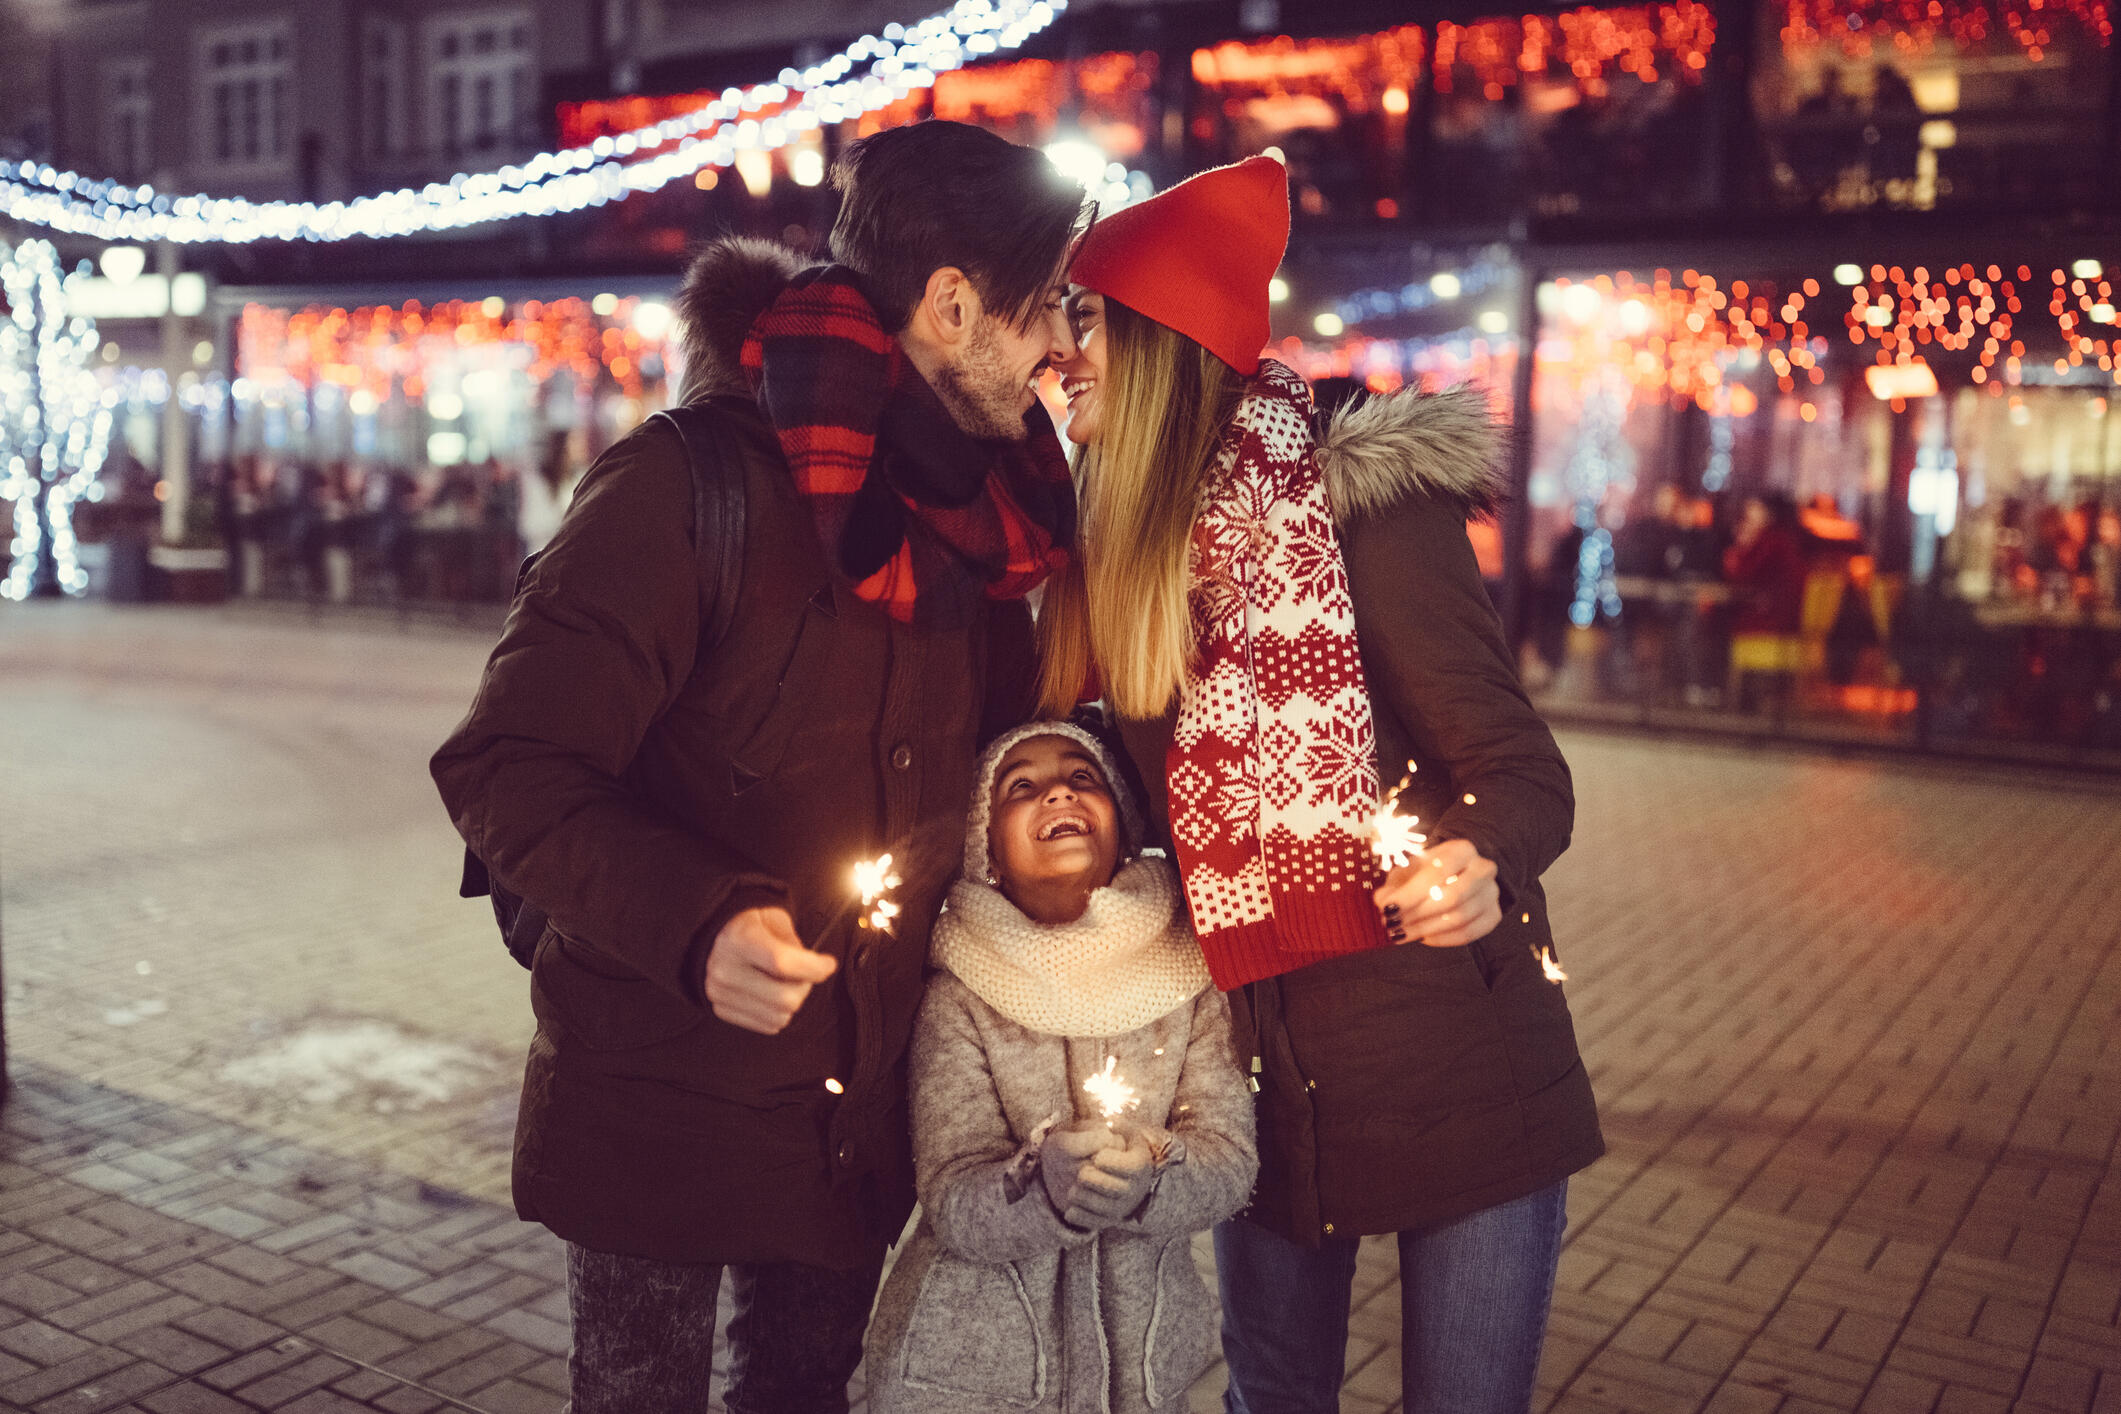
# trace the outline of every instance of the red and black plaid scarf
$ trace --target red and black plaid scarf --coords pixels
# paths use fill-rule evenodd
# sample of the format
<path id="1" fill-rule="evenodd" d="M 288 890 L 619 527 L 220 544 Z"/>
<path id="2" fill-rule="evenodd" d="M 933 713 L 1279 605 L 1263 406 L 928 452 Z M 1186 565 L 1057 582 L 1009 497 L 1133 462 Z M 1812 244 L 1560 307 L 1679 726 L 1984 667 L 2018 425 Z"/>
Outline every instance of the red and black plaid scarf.
<path id="1" fill-rule="evenodd" d="M 943 627 L 969 622 L 980 600 L 1021 598 L 1067 560 L 1074 527 L 1074 491 L 1057 438 L 1042 406 L 1033 403 L 1023 441 L 979 440 L 962 431 L 880 322 L 851 270 L 829 265 L 799 275 L 751 327 L 739 359 L 760 407 L 777 433 L 798 488 L 809 504 L 822 542 L 862 598 L 878 603 L 898 622 Z"/>

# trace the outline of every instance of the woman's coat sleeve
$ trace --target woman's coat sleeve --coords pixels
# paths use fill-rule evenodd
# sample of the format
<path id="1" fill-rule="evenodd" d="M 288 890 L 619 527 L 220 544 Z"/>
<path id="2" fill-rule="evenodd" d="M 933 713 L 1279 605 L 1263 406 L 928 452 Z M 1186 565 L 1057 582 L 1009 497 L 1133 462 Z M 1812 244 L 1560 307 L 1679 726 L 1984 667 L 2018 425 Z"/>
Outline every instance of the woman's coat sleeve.
<path id="1" fill-rule="evenodd" d="M 1499 621 L 1481 578 L 1460 501 L 1415 490 L 1375 514 L 1359 517 L 1340 528 L 1359 637 L 1372 697 L 1392 712 L 1411 734 L 1419 763 L 1442 763 L 1451 775 L 1454 795 L 1437 814 L 1429 814 L 1431 839 L 1464 838 L 1497 865 L 1505 910 L 1567 849 L 1573 824 L 1574 800 L 1569 770 L 1551 733 L 1524 693 Z M 1402 763 L 1385 760 L 1382 773 L 1394 779 Z"/>

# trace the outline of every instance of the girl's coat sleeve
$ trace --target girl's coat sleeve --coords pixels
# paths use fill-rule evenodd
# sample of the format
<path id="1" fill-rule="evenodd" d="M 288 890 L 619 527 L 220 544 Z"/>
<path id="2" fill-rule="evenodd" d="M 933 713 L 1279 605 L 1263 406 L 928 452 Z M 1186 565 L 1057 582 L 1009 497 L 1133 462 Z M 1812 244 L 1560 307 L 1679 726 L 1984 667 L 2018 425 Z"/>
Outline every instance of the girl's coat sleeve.
<path id="1" fill-rule="evenodd" d="M 1258 1165 L 1253 1106 L 1237 1058 L 1227 997 L 1211 988 L 1196 998 L 1188 1047 L 1169 1126 L 1184 1155 L 1162 1171 L 1148 1200 L 1135 1216 L 1120 1225 L 1121 1229 L 1170 1236 L 1206 1229 L 1241 1209 L 1249 1200 Z"/>
<path id="2" fill-rule="evenodd" d="M 1015 1261 L 1089 1241 L 1095 1234 L 1066 1226 L 1054 1209 L 1034 1168 L 1027 1183 L 1011 1182 L 1012 1169 L 1021 1175 L 1024 1145 L 1013 1134 L 992 1077 L 985 1048 L 970 1007 L 971 993 L 956 979 L 944 973 L 931 982 L 916 1023 L 909 1060 L 916 1185 L 919 1199 L 942 1246 L 957 1257 L 984 1264 Z"/>

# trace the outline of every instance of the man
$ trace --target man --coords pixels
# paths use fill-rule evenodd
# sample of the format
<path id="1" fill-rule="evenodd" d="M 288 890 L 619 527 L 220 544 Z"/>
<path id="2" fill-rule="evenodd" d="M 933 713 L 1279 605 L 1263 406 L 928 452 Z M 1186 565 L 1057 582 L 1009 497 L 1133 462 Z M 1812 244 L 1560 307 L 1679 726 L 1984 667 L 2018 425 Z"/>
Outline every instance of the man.
<path id="1" fill-rule="evenodd" d="M 569 1242 L 575 1414 L 705 1411 L 717 1291 L 726 1266 L 734 1300 L 729 1408 L 739 1414 L 842 1411 L 883 1257 L 912 1208 L 902 1057 L 921 989 L 928 922 L 956 861 L 977 746 L 1028 707 L 1033 656 L 1024 594 L 1065 558 L 1073 529 L 1072 487 L 1032 380 L 1068 347 L 1060 284 L 1085 200 L 1039 153 L 966 125 L 930 121 L 853 143 L 834 173 L 842 198 L 830 266 L 804 270 L 791 252 L 759 242 L 720 240 L 697 257 L 681 292 L 689 402 L 705 402 L 725 443 L 723 475 L 742 478 L 741 587 L 725 631 L 709 630 L 724 546 L 694 546 L 692 478 L 678 437 L 653 422 L 600 457 L 518 599 L 468 716 L 434 758 L 433 773 L 457 827 L 499 881 L 549 913 L 531 979 L 538 1027 L 526 1070 L 513 1169 L 516 1208 Z M 850 879 L 854 862 L 890 851 L 905 878 L 895 932 L 863 928 Z"/>

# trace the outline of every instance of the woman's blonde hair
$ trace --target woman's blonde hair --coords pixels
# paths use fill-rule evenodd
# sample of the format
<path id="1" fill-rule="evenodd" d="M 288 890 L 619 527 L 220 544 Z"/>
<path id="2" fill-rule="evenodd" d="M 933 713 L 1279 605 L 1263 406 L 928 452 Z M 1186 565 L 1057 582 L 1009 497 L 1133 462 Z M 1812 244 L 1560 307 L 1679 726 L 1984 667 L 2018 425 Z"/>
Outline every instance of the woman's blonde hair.
<path id="1" fill-rule="evenodd" d="M 1188 578 L 1190 533 L 1199 505 L 1203 478 L 1244 389 L 1242 377 L 1199 343 L 1107 297 L 1103 315 L 1106 362 L 1101 391 L 1103 433 L 1098 445 L 1082 448 L 1075 466 L 1079 500 L 1079 554 L 1047 587 L 1040 612 L 1040 712 L 1065 718 L 1094 666 L 1107 705 L 1125 719 L 1152 719 L 1162 715 L 1178 692 L 1194 649 Z"/>

